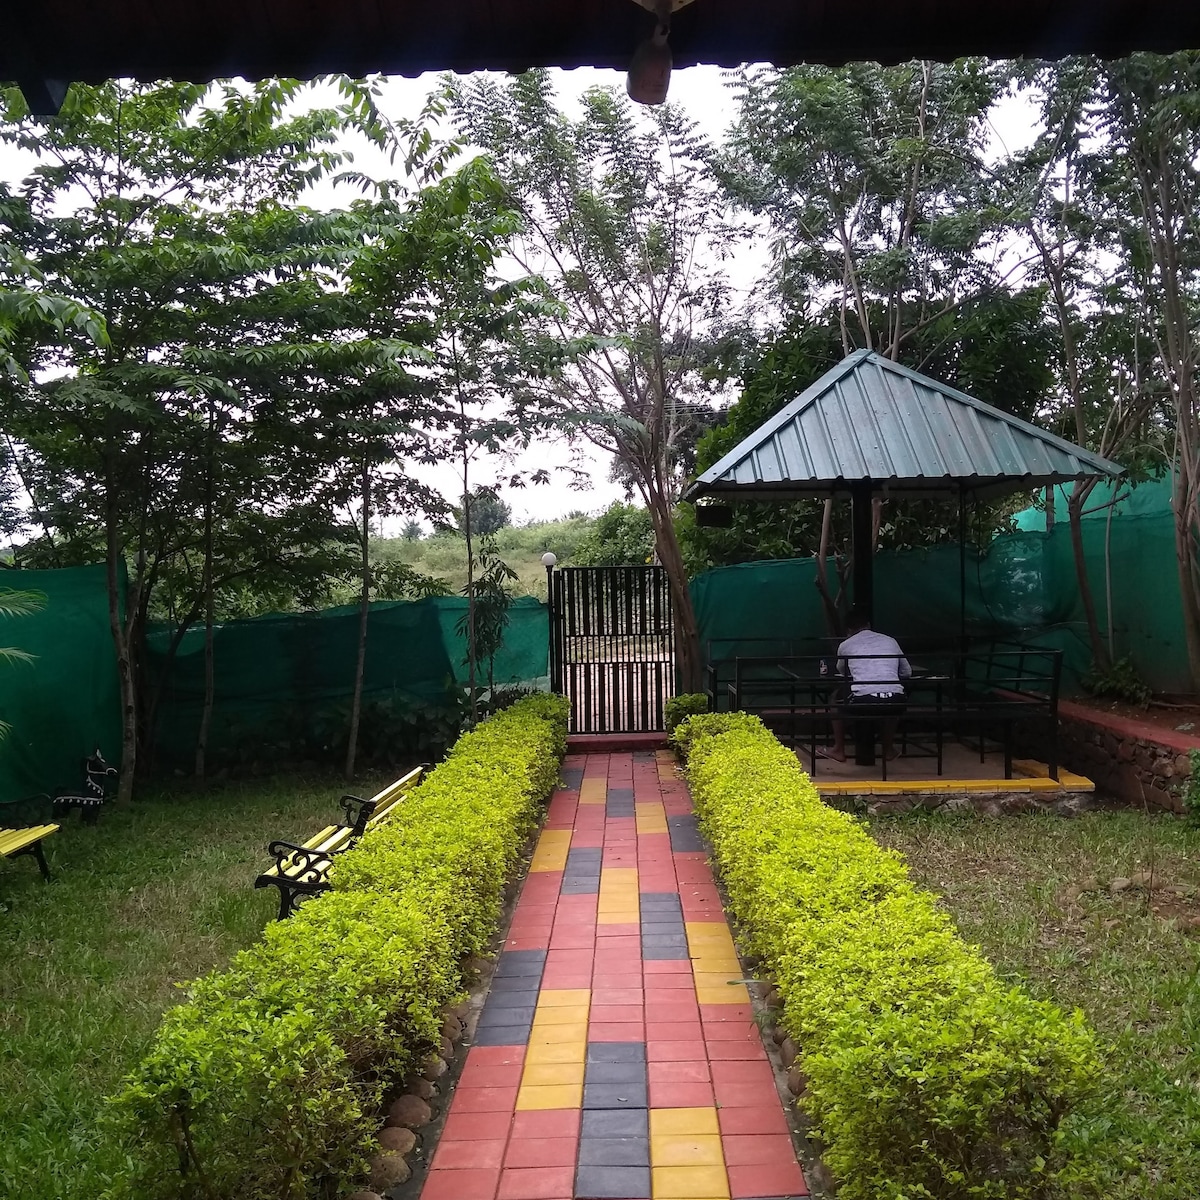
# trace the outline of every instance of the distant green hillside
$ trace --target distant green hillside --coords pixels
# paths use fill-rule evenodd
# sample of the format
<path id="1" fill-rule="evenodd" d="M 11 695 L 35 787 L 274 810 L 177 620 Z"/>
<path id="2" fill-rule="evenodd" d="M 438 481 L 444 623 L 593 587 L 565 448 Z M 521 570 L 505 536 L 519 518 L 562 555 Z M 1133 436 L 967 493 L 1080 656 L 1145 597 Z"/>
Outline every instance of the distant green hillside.
<path id="1" fill-rule="evenodd" d="M 548 549 L 556 554 L 560 564 L 567 565 L 580 543 L 595 527 L 596 518 L 580 516 L 560 520 L 504 528 L 495 535 L 496 549 L 519 577 L 514 589 L 516 593 L 546 599 L 546 575 L 540 558 Z M 373 544 L 373 550 L 380 560 L 399 561 L 417 571 L 444 580 L 455 593 L 465 587 L 466 575 L 465 539 L 456 531 L 445 531 L 412 541 L 399 538 L 380 539 Z"/>

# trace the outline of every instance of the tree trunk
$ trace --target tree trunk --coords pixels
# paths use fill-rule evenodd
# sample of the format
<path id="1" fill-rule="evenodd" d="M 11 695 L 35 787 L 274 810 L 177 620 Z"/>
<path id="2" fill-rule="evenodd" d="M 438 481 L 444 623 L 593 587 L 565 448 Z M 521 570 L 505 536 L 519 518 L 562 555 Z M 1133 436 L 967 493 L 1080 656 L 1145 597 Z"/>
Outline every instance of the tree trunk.
<path id="1" fill-rule="evenodd" d="M 361 481 L 362 515 L 361 550 L 361 582 L 357 654 L 351 714 L 344 777 L 348 782 L 354 778 L 355 764 L 360 724 L 369 616 L 370 580 L 369 545 L 370 491 L 370 475 L 368 461 L 364 456 Z"/>
<path id="2" fill-rule="evenodd" d="M 1200 566 L 1197 562 L 1196 545 L 1187 479 L 1182 474 L 1177 478 L 1175 500 L 1175 536 L 1179 583 L 1191 683 L 1194 689 L 1200 679 Z"/>
<path id="3" fill-rule="evenodd" d="M 833 497 L 827 497 L 823 502 L 822 525 L 817 557 L 815 563 L 815 584 L 821 599 L 829 635 L 833 637 L 840 637 L 843 631 L 841 618 L 836 599 L 830 590 L 828 579 L 828 558 L 832 533 Z"/>
<path id="4" fill-rule="evenodd" d="M 1068 519 L 1077 583 L 1085 618 L 1089 644 L 1094 665 L 1100 669 L 1107 669 L 1111 664 L 1111 657 L 1100 629 L 1093 592 L 1085 558 L 1081 519 L 1084 505 L 1094 486 L 1094 481 L 1077 480 L 1068 499 Z"/>
<path id="5" fill-rule="evenodd" d="M 129 641 L 120 608 L 120 576 L 121 548 L 117 534 L 115 515 L 110 500 L 106 524 L 106 571 L 110 630 L 116 657 L 120 695 L 122 736 L 121 765 L 116 803 L 119 807 L 131 804 L 137 759 L 137 719 L 136 688 Z"/>
<path id="6" fill-rule="evenodd" d="M 469 489 L 469 457 L 464 441 L 462 478 L 463 484 L 463 527 L 466 551 L 467 577 L 466 581 L 467 619 L 466 628 L 470 721 L 472 728 L 478 720 L 475 609 L 474 559 L 471 508 Z M 460 398 L 460 405 L 464 431 L 466 421 L 465 406 Z"/>
<path id="7" fill-rule="evenodd" d="M 205 618 L 205 646 L 204 650 L 205 686 L 200 725 L 197 739 L 194 774 L 201 783 L 206 779 L 206 756 L 214 702 L 214 690 L 215 680 L 213 651 L 214 600 L 213 573 L 214 431 L 215 413 L 210 399 L 209 409 L 207 455 L 205 479 L 205 509 L 204 513 L 202 589 Z"/>
<path id="8" fill-rule="evenodd" d="M 676 647 L 680 685 L 685 693 L 699 692 L 703 686 L 703 657 L 701 652 L 698 624 L 688 584 L 687 573 L 675 531 L 671 504 L 666 497 L 647 488 L 644 492 L 654 531 L 657 552 L 668 578 L 674 610 L 676 630 Z"/>

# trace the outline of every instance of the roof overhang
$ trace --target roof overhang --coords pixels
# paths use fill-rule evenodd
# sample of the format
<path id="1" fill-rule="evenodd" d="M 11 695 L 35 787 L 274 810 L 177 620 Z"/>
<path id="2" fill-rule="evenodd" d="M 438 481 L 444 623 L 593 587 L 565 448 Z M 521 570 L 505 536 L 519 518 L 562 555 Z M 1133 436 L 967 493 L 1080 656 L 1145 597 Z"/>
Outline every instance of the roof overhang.
<path id="1" fill-rule="evenodd" d="M 875 494 L 916 498 L 968 496 L 986 500 L 1086 477 L 1116 478 L 1124 472 L 1120 466 L 948 386 L 867 351 L 857 351 L 830 370 L 687 487 L 681 499 L 784 501 L 851 494 L 868 485 Z"/>
<path id="2" fill-rule="evenodd" d="M 655 19 L 633 0 L 508 0 L 451 0 L 436 6 L 421 0 L 262 0 L 47 0 L 21 4 L 14 1 L 4 8 L 0 41 L 0 76 L 50 96 L 65 81 L 97 82 L 109 78 L 208 80 L 233 76 L 310 78 L 323 73 L 416 75 L 428 71 L 518 71 L 537 66 L 626 68 L 633 49 Z M 1170 51 L 1200 45 L 1200 5 L 1176 0 L 994 0 L 985 6 L 954 0 L 863 0 L 835 6 L 821 0 L 697 0 L 673 16 L 671 43 L 676 68 L 705 63 L 728 67 L 750 62 L 842 64 L 849 61 L 900 62 L 915 58 L 951 59 L 962 56 L 1056 58 L 1080 52 L 1115 58 L 1136 50 Z"/>

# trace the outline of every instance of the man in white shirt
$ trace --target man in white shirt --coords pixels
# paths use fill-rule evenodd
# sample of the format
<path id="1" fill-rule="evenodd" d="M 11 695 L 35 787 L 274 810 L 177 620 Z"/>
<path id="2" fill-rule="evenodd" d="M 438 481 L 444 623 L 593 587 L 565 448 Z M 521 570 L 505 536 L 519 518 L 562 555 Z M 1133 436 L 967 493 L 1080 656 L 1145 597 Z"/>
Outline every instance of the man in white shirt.
<path id="1" fill-rule="evenodd" d="M 850 692 L 843 707 L 848 711 L 862 706 L 880 710 L 883 720 L 883 745 L 885 757 L 890 760 L 895 757 L 894 736 L 898 715 L 905 707 L 905 692 L 900 680 L 912 676 L 911 667 L 895 639 L 870 628 L 869 618 L 864 610 L 855 607 L 849 614 L 847 622 L 848 636 L 839 646 L 837 652 L 837 670 L 851 679 Z M 845 721 L 833 718 L 833 746 L 823 752 L 823 756 L 845 763 Z"/>

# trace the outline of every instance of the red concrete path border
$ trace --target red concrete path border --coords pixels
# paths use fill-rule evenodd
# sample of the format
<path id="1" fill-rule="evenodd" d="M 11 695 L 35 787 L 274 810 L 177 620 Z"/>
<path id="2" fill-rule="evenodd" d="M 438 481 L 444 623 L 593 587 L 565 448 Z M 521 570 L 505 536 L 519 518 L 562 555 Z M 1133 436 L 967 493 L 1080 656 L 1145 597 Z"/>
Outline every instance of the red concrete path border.
<path id="1" fill-rule="evenodd" d="M 807 1195 L 778 1090 L 685 789 L 668 754 L 614 753 L 567 756 L 563 787 L 555 793 L 420 1200 L 753 1200 Z"/>

